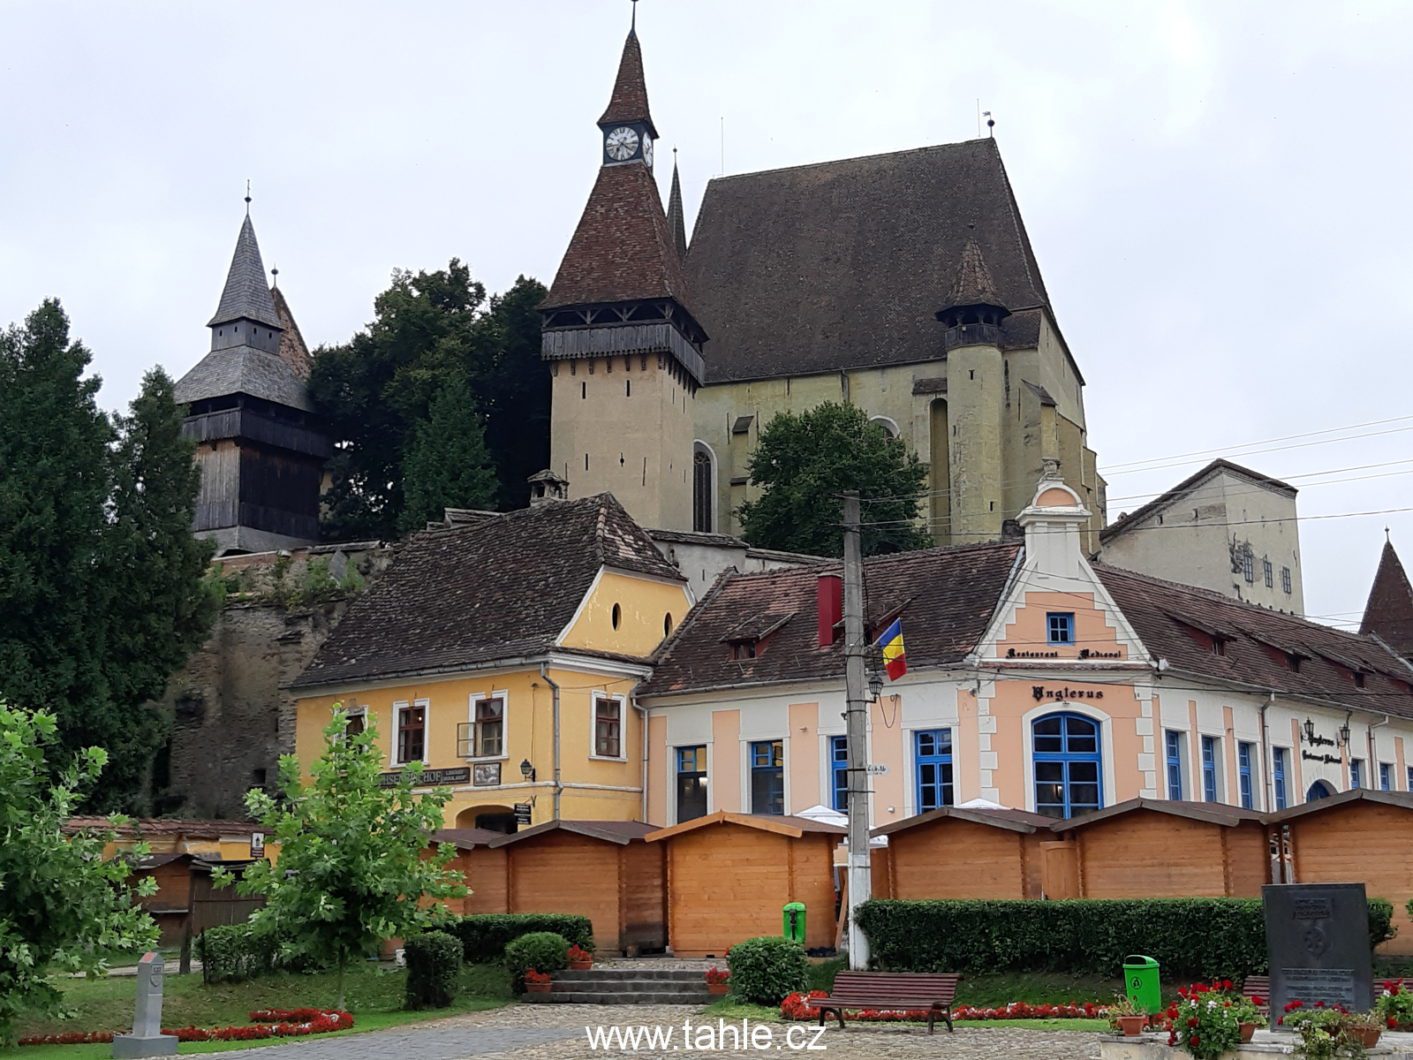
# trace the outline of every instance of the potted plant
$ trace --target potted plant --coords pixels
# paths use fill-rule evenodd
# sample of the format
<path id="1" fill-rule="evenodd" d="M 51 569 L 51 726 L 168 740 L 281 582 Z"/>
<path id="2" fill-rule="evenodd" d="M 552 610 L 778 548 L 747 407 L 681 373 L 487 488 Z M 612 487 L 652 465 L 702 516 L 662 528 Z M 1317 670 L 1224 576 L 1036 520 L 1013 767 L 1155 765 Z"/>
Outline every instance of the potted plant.
<path id="1" fill-rule="evenodd" d="M 550 973 L 545 973 L 531 968 L 524 973 L 525 988 L 528 993 L 545 994 L 550 992 L 552 984 L 552 977 Z"/>
<path id="2" fill-rule="evenodd" d="M 1351 1014 L 1345 1017 L 1344 1026 L 1348 1035 L 1358 1041 L 1366 1049 L 1371 1048 L 1377 1044 L 1385 1025 L 1383 1020 L 1375 1010 L 1369 1012 Z"/>
<path id="3" fill-rule="evenodd" d="M 1324 1007 L 1322 1002 L 1311 1008 L 1287 1006 L 1287 1013 L 1282 1019 L 1283 1025 L 1296 1031 L 1300 1038 L 1295 1054 L 1309 1060 L 1339 1060 L 1364 1057 L 1365 1053 L 1361 1040 L 1352 1033 L 1349 1024 L 1350 1014 L 1340 1006 Z"/>
<path id="4" fill-rule="evenodd" d="M 1381 1017 L 1384 1027 L 1390 1030 L 1401 1030 L 1413 1028 L 1413 992 L 1404 988 L 1402 979 L 1384 981 L 1382 993 L 1375 1001 L 1375 1012 Z"/>
<path id="5" fill-rule="evenodd" d="M 1148 1020 L 1147 1014 L 1136 1007 L 1132 1001 L 1124 994 L 1118 994 L 1106 1008 L 1111 1028 L 1121 1032 L 1124 1037 L 1136 1037 L 1141 1034 Z"/>
<path id="6" fill-rule="evenodd" d="M 567 952 L 568 963 L 570 970 L 581 971 L 589 970 L 592 966 L 593 956 L 591 952 L 577 944 L 570 946 Z"/>
<path id="7" fill-rule="evenodd" d="M 728 994 L 730 973 L 726 971 L 713 966 L 705 971 L 705 978 L 709 993 L 714 996 L 723 996 Z"/>
<path id="8" fill-rule="evenodd" d="M 1259 1008 L 1251 998 L 1244 996 L 1234 996 L 1231 1006 L 1237 1017 L 1240 1034 L 1240 1042 L 1249 1043 L 1252 1039 L 1256 1030 L 1266 1025 L 1266 1021 Z"/>
<path id="9" fill-rule="evenodd" d="M 1232 988 L 1229 980 L 1208 984 L 1198 983 L 1178 990 L 1180 1001 L 1169 1008 L 1169 1045 L 1180 1047 L 1199 1060 L 1215 1060 L 1238 1045 L 1241 1033 L 1236 1000 L 1225 992 Z"/>

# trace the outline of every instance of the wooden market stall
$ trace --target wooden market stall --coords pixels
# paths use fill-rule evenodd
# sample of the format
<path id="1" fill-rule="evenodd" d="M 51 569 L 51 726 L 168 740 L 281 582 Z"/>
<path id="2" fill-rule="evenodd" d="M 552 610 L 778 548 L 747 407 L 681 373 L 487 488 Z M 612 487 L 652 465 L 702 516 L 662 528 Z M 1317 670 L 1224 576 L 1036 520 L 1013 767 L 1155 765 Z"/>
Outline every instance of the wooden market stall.
<path id="1" fill-rule="evenodd" d="M 1269 832 L 1260 813 L 1224 804 L 1138 798 L 1053 824 L 1053 837 L 1071 840 L 1074 846 L 1072 891 L 1079 898 L 1202 897 L 1260 897 L 1262 886 L 1270 880 Z M 1053 890 L 1046 880 L 1047 894 L 1062 890 L 1065 884 L 1057 880 Z"/>
<path id="2" fill-rule="evenodd" d="M 873 850 L 875 891 L 880 896 L 903 899 L 1042 898 L 1042 841 L 1053 838 L 1049 831 L 1054 819 L 1019 810 L 1000 808 L 944 807 L 874 829 L 874 836 L 887 836 L 888 847 Z M 886 864 L 887 891 L 879 891 L 878 862 Z"/>
<path id="3" fill-rule="evenodd" d="M 1277 813 L 1268 820 L 1275 829 L 1288 829 L 1294 883 L 1364 883 L 1367 896 L 1388 899 L 1394 906 L 1393 924 L 1399 935 L 1380 947 L 1381 954 L 1413 954 L 1413 926 L 1406 907 L 1413 894 L 1413 793 L 1358 789 L 1302 804 Z"/>
<path id="4" fill-rule="evenodd" d="M 457 847 L 457 853 L 450 865 L 461 874 L 470 893 L 464 898 L 451 900 L 447 903 L 452 912 L 462 915 L 507 912 L 506 856 L 504 851 L 490 846 L 494 841 L 506 838 L 505 833 L 479 828 L 455 828 L 441 830 L 433 834 L 432 843 L 446 843 Z"/>
<path id="5" fill-rule="evenodd" d="M 760 935 L 780 935 L 782 928 L 782 906 L 794 900 L 806 905 L 806 945 L 810 948 L 833 947 L 836 922 L 836 898 L 832 853 L 846 832 L 842 827 L 801 817 L 752 815 L 719 811 L 649 833 L 647 843 L 665 849 L 668 941 L 675 954 L 688 957 L 721 956 L 737 941 Z"/>
<path id="6" fill-rule="evenodd" d="M 577 820 L 557 820 L 496 838 L 491 849 L 506 858 L 504 873 L 507 912 L 516 913 L 563 913 L 587 916 L 592 922 L 596 944 L 601 954 L 661 950 L 666 946 L 663 848 L 643 842 L 654 827 L 637 822 Z"/>

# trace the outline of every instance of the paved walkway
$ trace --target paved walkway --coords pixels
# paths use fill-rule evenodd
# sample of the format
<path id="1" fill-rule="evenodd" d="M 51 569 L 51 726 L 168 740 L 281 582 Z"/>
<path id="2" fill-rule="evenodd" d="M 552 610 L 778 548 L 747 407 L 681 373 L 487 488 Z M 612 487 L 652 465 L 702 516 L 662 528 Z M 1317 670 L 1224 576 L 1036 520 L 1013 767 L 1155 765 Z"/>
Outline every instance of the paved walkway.
<path id="1" fill-rule="evenodd" d="M 733 1048 L 731 1040 L 710 1043 L 700 1038 L 684 1047 L 684 1021 L 690 1021 L 693 1035 L 717 1035 L 721 1020 L 702 1018 L 699 1006 L 514 1005 L 396 1029 L 222 1054 L 231 1058 L 307 1060 L 460 1060 L 473 1057 L 491 1060 L 575 1060 L 586 1057 L 645 1060 L 694 1054 L 722 1057 L 759 1057 L 765 1052 L 821 1056 L 831 1060 L 919 1060 L 944 1055 L 951 1060 L 1091 1060 L 1098 1055 L 1099 1034 L 1079 1032 L 1050 1032 L 961 1026 L 950 1036 L 944 1027 L 929 1039 L 925 1027 L 854 1024 L 841 1031 L 833 1026 L 816 1040 L 813 1024 L 761 1023 L 774 1037 L 763 1049 Z M 592 1049 L 584 1028 L 656 1028 L 673 1036 L 655 1047 L 643 1041 L 635 1051 L 619 1041 L 614 1047 Z M 724 1021 L 728 1028 L 742 1025 L 737 1021 Z M 708 1050 L 707 1044 L 728 1046 Z"/>

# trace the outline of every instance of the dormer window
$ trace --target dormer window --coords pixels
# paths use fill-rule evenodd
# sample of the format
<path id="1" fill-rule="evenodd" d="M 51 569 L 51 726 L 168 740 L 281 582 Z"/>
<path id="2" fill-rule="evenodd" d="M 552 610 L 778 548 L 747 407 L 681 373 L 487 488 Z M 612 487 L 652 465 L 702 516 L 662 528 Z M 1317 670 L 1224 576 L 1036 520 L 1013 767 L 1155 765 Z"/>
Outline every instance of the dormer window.
<path id="1" fill-rule="evenodd" d="M 733 660 L 741 660 L 752 659 L 757 656 L 758 642 L 755 638 L 748 639 L 731 642 L 732 656 Z"/>

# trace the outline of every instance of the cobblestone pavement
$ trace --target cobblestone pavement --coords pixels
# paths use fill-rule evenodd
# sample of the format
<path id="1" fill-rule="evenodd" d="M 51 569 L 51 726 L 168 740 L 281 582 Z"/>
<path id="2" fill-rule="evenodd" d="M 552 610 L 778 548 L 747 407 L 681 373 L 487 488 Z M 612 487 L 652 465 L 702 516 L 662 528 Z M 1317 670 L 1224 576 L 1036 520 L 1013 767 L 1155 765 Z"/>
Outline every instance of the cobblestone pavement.
<path id="1" fill-rule="evenodd" d="M 842 1031 L 832 1026 L 815 1041 L 812 1024 L 764 1023 L 775 1035 L 766 1049 L 681 1049 L 683 1020 L 715 1029 L 719 1021 L 702 1017 L 699 1006 L 514 1005 L 401 1028 L 277 1047 L 226 1053 L 225 1057 L 261 1060 L 453 1060 L 575 1060 L 592 1056 L 616 1060 L 660 1058 L 697 1054 L 706 1057 L 760 1057 L 763 1052 L 792 1053 L 784 1035 L 794 1027 L 796 1044 L 823 1046 L 823 1050 L 798 1048 L 798 1055 L 837 1060 L 919 1060 L 943 1056 L 951 1060 L 1091 1060 L 1097 1056 L 1099 1035 L 1093 1033 L 1032 1031 L 961 1026 L 950 1036 L 944 1027 L 930 1038 L 924 1027 L 852 1024 Z M 652 1027 L 672 1028 L 674 1036 L 668 1048 L 590 1049 L 585 1027 Z M 740 1026 L 740 1020 L 727 1020 L 727 1026 Z"/>

